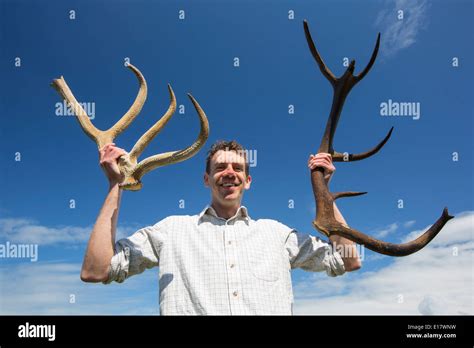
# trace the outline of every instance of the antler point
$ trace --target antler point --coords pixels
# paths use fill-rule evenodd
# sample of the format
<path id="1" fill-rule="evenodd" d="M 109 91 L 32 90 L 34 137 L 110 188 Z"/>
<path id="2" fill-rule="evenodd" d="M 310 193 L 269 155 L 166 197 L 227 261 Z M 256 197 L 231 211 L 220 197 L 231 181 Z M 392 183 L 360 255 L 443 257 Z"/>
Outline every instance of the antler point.
<path id="1" fill-rule="evenodd" d="M 443 215 L 445 215 L 448 220 L 449 220 L 453 218 L 454 218 L 454 216 L 449 214 L 448 209 L 448 207 L 445 207 L 443 210 Z"/>

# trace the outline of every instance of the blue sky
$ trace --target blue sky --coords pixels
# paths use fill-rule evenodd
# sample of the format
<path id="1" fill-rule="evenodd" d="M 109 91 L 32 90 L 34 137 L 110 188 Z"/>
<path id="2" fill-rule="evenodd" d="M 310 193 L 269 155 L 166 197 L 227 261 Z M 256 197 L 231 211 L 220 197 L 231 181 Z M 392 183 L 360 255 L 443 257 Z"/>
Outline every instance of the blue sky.
<path id="1" fill-rule="evenodd" d="M 437 246 L 404 259 L 382 258 L 366 250 L 364 269 L 336 280 L 296 270 L 293 274 L 297 313 L 321 313 L 321 307 L 329 313 L 369 313 L 362 308 L 351 307 L 367 282 L 375 296 L 386 292 L 377 281 L 392 272 L 413 272 L 413 261 L 446 258 L 444 275 L 451 272 L 451 268 L 463 271 L 449 281 L 439 276 L 440 269 L 427 268 L 439 278 L 441 289 L 430 292 L 426 282 L 396 289 L 380 299 L 381 313 L 472 313 L 472 279 L 473 143 L 472 52 L 474 3 L 467 1 L 258 1 L 0 1 L 1 79 L 0 127 L 2 192 L 0 200 L 0 243 L 39 243 L 39 261 L 0 258 L 0 313 L 154 313 L 158 311 L 156 268 L 122 284 L 109 286 L 81 284 L 78 274 L 89 232 L 106 195 L 107 183 L 98 165 L 96 145 L 81 131 L 74 117 L 54 114 L 60 96 L 48 85 L 62 74 L 79 102 L 95 103 L 95 126 L 107 130 L 127 111 L 137 93 L 137 80 L 123 64 L 126 57 L 143 72 L 148 84 L 148 99 L 138 118 L 115 142 L 129 151 L 137 139 L 165 112 L 169 104 L 166 86 L 170 82 L 186 114 L 177 113 L 141 157 L 186 147 L 193 142 L 199 131 L 198 119 L 185 93 L 191 92 L 205 110 L 210 123 L 210 138 L 202 150 L 188 161 L 156 170 L 144 177 L 142 191 L 124 193 L 119 222 L 121 237 L 172 214 L 197 214 L 209 201 L 209 193 L 202 183 L 206 151 L 217 139 L 235 139 L 257 153 L 257 166 L 251 169 L 254 184 L 243 200 L 253 218 L 273 218 L 299 230 L 319 234 L 311 228 L 314 205 L 306 162 L 309 155 L 317 150 L 331 105 L 332 89 L 315 64 L 304 38 L 302 19 L 307 19 L 317 46 L 327 65 L 338 76 L 344 73 L 343 58 L 356 59 L 356 71 L 360 71 L 370 59 L 377 33 L 381 31 L 381 50 L 372 70 L 347 98 L 335 139 L 335 148 L 341 152 L 362 152 L 376 144 L 392 125 L 395 129 L 391 139 L 378 155 L 360 162 L 338 164 L 331 191 L 354 190 L 370 192 L 366 196 L 338 201 L 338 206 L 351 226 L 391 242 L 399 242 L 431 225 L 446 207 L 461 219 L 451 221 Z M 421 118 L 380 116 L 380 104 L 389 100 L 420 104 Z M 458 282 L 463 292 L 452 299 L 452 282 Z M 69 304 L 70 294 L 77 294 L 75 304 Z M 453 248 L 464 251 L 452 259 Z M 185 20 L 179 20 L 179 10 L 185 10 Z M 321 284 L 334 291 L 325 295 Z M 288 114 L 289 105 L 294 105 L 295 114 Z M 185 200 L 185 209 L 179 209 L 179 200 Z M 453 57 L 458 58 L 459 66 L 453 67 Z M 403 303 L 398 303 L 399 294 L 405 294 Z M 399 199 L 403 199 L 403 210 L 397 207 Z M 21 58 L 21 66 L 15 66 L 15 58 Z M 15 153 L 21 153 L 21 161 L 15 161 Z M 70 10 L 75 10 L 75 20 L 70 19 Z M 294 200 L 294 209 L 288 208 L 289 200 Z M 294 20 L 288 18 L 290 10 L 294 11 Z M 404 19 L 396 18 L 403 9 Z M 240 67 L 233 66 L 238 56 Z"/>

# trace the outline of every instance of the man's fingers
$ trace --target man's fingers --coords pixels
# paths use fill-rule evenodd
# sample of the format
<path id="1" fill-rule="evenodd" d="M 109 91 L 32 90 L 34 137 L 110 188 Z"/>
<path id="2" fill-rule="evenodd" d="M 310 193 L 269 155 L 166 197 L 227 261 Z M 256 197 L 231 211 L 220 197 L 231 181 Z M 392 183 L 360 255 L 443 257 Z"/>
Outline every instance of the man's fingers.
<path id="1" fill-rule="evenodd" d="M 320 153 L 315 157 L 319 158 L 323 158 L 331 161 L 332 160 L 332 156 L 330 154 L 326 153 Z"/>
<path id="2" fill-rule="evenodd" d="M 114 148 L 110 153 L 111 156 L 115 159 L 117 159 L 122 156 L 127 154 L 127 153 L 124 149 L 118 148 Z"/>
<path id="3" fill-rule="evenodd" d="M 332 158 L 332 156 L 328 153 L 319 153 L 315 154 L 310 154 L 310 158 Z"/>
<path id="4" fill-rule="evenodd" d="M 319 153 L 315 155 L 310 155 L 308 162 L 315 159 L 326 160 L 330 162 L 332 162 L 332 156 L 330 154 L 326 153 Z"/>
<path id="5" fill-rule="evenodd" d="M 99 150 L 100 160 L 101 164 L 108 162 L 116 161 L 119 158 L 124 155 L 125 155 L 129 154 L 123 149 L 115 146 L 115 143 L 109 143 L 100 148 Z"/>
<path id="6" fill-rule="evenodd" d="M 106 154 L 109 150 L 111 147 L 115 145 L 115 143 L 108 143 L 106 144 L 102 147 L 99 149 L 99 153 L 102 155 Z"/>
<path id="7" fill-rule="evenodd" d="M 325 164 L 330 165 L 333 163 L 327 159 L 323 158 L 318 158 L 320 159 L 314 159 L 309 161 L 310 164 L 317 163 L 321 163 Z"/>
<path id="8" fill-rule="evenodd" d="M 312 170 L 313 169 L 317 167 L 322 167 L 328 171 L 331 172 L 335 171 L 335 168 L 333 164 L 327 160 L 325 159 L 317 159 L 319 160 L 314 160 L 310 161 L 309 166 Z"/>
<path id="9" fill-rule="evenodd" d="M 313 158 L 316 159 L 326 161 L 331 164 L 332 162 L 332 156 L 330 154 L 324 153 L 319 153 Z"/>
<path id="10" fill-rule="evenodd" d="M 105 144 L 101 149 L 100 147 L 99 151 L 104 151 L 108 150 L 111 147 L 115 146 L 115 143 L 109 143 Z"/>
<path id="11" fill-rule="evenodd" d="M 311 169 L 314 169 L 316 167 L 325 167 L 329 165 L 325 162 L 321 160 L 314 160 L 310 162 L 309 167 L 310 165 Z"/>

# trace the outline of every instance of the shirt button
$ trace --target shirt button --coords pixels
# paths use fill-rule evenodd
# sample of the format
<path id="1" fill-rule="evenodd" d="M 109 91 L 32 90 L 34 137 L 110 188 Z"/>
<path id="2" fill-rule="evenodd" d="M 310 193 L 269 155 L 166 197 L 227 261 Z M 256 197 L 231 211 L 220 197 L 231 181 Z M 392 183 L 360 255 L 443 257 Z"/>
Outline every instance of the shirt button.
<path id="1" fill-rule="evenodd" d="M 228 245 L 231 245 L 232 243 L 232 241 L 228 241 Z"/>
<path id="2" fill-rule="evenodd" d="M 234 268 L 235 266 L 235 264 L 231 264 L 230 267 L 230 268 Z"/>
<path id="3" fill-rule="evenodd" d="M 237 297 L 238 296 L 238 292 L 236 291 L 234 291 L 233 294 L 234 297 Z"/>

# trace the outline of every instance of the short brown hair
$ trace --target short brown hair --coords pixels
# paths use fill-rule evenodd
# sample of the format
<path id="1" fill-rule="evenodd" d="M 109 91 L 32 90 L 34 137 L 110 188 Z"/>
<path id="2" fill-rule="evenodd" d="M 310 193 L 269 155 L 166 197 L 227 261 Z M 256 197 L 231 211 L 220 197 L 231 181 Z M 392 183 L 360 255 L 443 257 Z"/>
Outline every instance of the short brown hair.
<path id="1" fill-rule="evenodd" d="M 226 151 L 233 151 L 240 155 L 244 156 L 245 162 L 245 172 L 248 177 L 249 173 L 249 163 L 247 159 L 247 154 L 245 148 L 241 144 L 234 140 L 229 141 L 219 140 L 213 144 L 208 152 L 206 160 L 206 172 L 210 175 L 210 164 L 211 160 L 215 153 L 221 150 Z"/>

